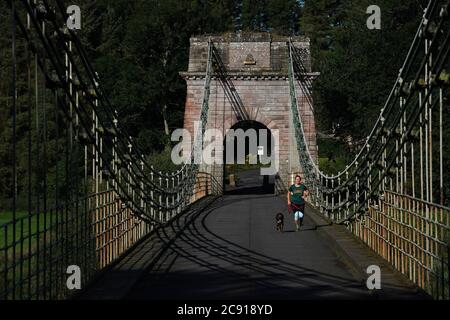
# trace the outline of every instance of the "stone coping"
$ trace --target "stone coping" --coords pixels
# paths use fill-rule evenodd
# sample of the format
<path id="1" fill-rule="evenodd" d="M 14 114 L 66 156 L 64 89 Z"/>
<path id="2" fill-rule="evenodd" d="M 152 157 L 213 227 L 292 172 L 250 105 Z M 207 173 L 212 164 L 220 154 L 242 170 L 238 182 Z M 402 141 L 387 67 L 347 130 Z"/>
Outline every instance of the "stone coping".
<path id="1" fill-rule="evenodd" d="M 294 42 L 305 42 L 310 43 L 310 38 L 303 36 L 284 36 L 275 34 L 267 33 L 248 32 L 234 33 L 229 32 L 219 35 L 215 34 L 195 35 L 190 38 L 190 42 L 206 42 L 210 39 L 214 42 L 272 42 L 287 42 L 290 38 Z"/>
<path id="2" fill-rule="evenodd" d="M 288 78 L 288 74 L 285 72 L 267 72 L 258 70 L 254 72 L 249 71 L 237 72 L 227 72 L 227 79 L 242 80 L 258 79 L 267 80 L 285 80 Z M 201 79 L 205 78 L 205 72 L 179 72 L 180 76 L 185 80 L 196 79 Z M 321 74 L 318 72 L 310 72 L 305 74 L 312 80 L 314 80 Z M 216 79 L 217 77 L 213 75 L 211 79 Z"/>

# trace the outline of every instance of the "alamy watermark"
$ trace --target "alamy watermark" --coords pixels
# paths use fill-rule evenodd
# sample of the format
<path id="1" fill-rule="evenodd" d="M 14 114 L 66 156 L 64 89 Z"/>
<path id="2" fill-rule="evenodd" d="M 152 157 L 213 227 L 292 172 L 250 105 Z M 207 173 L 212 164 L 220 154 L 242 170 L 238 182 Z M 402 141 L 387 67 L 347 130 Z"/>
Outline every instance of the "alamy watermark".
<path id="1" fill-rule="evenodd" d="M 79 6 L 77 5 L 71 5 L 67 8 L 66 12 L 69 16 L 66 22 L 67 28 L 71 30 L 80 30 L 81 28 L 81 10 Z"/>
<path id="2" fill-rule="evenodd" d="M 371 5 L 366 9 L 366 13 L 371 15 L 367 18 L 366 24 L 368 29 L 371 30 L 375 30 L 373 29 L 380 30 L 381 28 L 381 10 L 379 6 L 377 5 Z"/>
<path id="3" fill-rule="evenodd" d="M 224 136 L 221 130 L 212 128 L 205 130 L 203 137 L 200 133 L 200 122 L 195 120 L 193 136 L 189 130 L 182 128 L 174 130 L 171 136 L 172 142 L 178 142 L 172 150 L 171 157 L 173 164 L 189 163 L 211 165 L 216 164 L 220 165 L 227 164 L 258 164 L 267 165 L 267 167 L 261 167 L 261 175 L 273 175 L 277 173 L 279 169 L 279 131 L 276 129 L 262 129 L 256 130 L 251 128 L 244 131 L 243 129 L 228 129 Z M 248 153 L 246 153 L 246 141 L 248 138 Z M 246 163 L 246 154 L 251 155 Z M 269 138 L 270 140 L 270 151 L 269 148 Z"/>
<path id="4" fill-rule="evenodd" d="M 71 275 L 67 278 L 66 285 L 69 290 L 80 290 L 81 288 L 81 270 L 79 266 L 75 265 L 71 265 L 67 267 L 66 273 Z"/>
<path id="5" fill-rule="evenodd" d="M 366 285 L 369 290 L 372 290 L 377 289 L 377 290 L 381 289 L 381 270 L 379 266 L 375 265 L 371 265 L 367 267 L 366 273 L 370 275 L 366 281 Z"/>

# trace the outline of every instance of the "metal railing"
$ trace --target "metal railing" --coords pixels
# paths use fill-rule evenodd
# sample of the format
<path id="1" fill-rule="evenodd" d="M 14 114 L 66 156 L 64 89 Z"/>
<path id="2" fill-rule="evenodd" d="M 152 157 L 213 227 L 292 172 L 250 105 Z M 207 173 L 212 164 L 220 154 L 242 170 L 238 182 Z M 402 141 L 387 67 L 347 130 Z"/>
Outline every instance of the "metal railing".
<path id="1" fill-rule="evenodd" d="M 376 122 L 363 147 L 346 169 L 336 175 L 327 175 L 320 170 L 313 157 L 305 136 L 304 126 L 298 111 L 297 90 L 307 97 L 302 102 L 311 105 L 310 84 L 297 49 L 291 41 L 289 47 L 289 80 L 293 118 L 300 164 L 311 190 L 311 201 L 322 213 L 335 222 L 345 224 L 368 243 L 370 247 L 388 259 L 400 271 L 410 276 L 413 281 L 436 297 L 448 299 L 448 261 L 449 200 L 444 181 L 446 161 L 443 157 L 444 136 L 444 124 L 450 120 L 446 109 L 450 88 L 448 68 L 450 46 L 449 5 L 447 1 L 433 1 L 428 5 L 395 84 Z M 406 229 L 414 237 L 424 236 L 427 240 L 413 251 L 403 251 L 415 241 L 405 236 Z M 404 225 L 404 219 L 411 221 L 421 216 L 418 222 L 421 227 L 424 221 L 434 227 L 419 231 L 417 225 Z M 423 219 L 435 219 L 437 207 L 440 211 L 440 220 L 427 221 Z M 437 272 L 432 268 L 440 264 L 441 271 Z M 378 241 L 385 241 L 383 246 L 373 244 Z M 385 252 L 391 252 L 396 258 L 390 254 L 385 256 Z M 412 206 L 404 207 L 405 202 Z M 439 228 L 439 233 L 433 228 Z"/>
<path id="2" fill-rule="evenodd" d="M 362 240 L 371 248 L 389 262 L 398 270 L 407 276 L 412 281 L 438 299 L 450 299 L 449 263 L 450 243 L 450 212 L 448 208 L 405 195 L 387 191 L 382 198 L 379 205 L 371 206 L 367 214 L 357 219 L 350 226 L 353 233 Z"/>
<path id="3" fill-rule="evenodd" d="M 119 120 L 119 116 L 102 90 L 100 82 L 75 31 L 68 29 L 66 7 L 63 1 L 7 0 L 11 19 L 11 51 L 2 53 L 12 58 L 8 62 L 12 68 L 10 97 L 12 117 L 8 124 L 12 128 L 11 191 L 6 199 L 0 199 L 8 212 L 0 213 L 0 299 L 59 299 L 67 297 L 71 292 L 66 285 L 68 265 L 78 266 L 81 271 L 82 287 L 91 280 L 99 270 L 112 263 L 140 239 L 156 228 L 165 225 L 187 209 L 191 203 L 205 196 L 221 194 L 220 186 L 211 175 L 199 172 L 199 165 L 191 161 L 175 172 L 167 173 L 157 171 L 145 162 L 145 156 Z M 204 96 L 200 118 L 201 128 L 198 133 L 203 135 L 206 128 L 212 67 L 212 45 L 210 41 L 205 76 Z M 202 149 L 202 139 L 196 139 L 191 151 L 191 157 Z M 19 158 L 19 146 L 22 150 Z"/>
<path id="4" fill-rule="evenodd" d="M 219 52 L 217 48 L 213 46 L 213 58 L 214 74 L 218 79 L 228 100 L 235 115 L 238 121 L 250 120 L 246 109 L 234 85 L 227 72 L 225 65 L 224 65 Z"/>

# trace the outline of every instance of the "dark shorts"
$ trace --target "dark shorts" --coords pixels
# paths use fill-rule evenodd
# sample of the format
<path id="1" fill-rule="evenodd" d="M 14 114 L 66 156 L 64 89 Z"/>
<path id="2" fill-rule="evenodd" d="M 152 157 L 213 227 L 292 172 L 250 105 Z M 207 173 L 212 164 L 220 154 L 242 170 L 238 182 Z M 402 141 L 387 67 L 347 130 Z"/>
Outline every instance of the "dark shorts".
<path id="1" fill-rule="evenodd" d="M 300 211 L 304 213 L 305 211 L 305 204 L 299 204 L 291 203 L 290 207 L 289 205 L 288 208 L 288 209 L 290 213 L 294 213 L 296 211 Z"/>

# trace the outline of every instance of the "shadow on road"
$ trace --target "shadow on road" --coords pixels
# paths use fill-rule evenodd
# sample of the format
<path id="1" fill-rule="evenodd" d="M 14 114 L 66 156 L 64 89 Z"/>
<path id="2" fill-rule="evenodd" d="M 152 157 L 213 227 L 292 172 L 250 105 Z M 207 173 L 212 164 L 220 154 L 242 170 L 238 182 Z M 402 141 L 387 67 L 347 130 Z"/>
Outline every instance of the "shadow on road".
<path id="1" fill-rule="evenodd" d="M 224 193 L 228 195 L 235 195 L 258 194 L 274 194 L 275 189 L 274 186 L 274 177 L 270 176 L 263 177 L 260 173 L 260 169 L 252 169 L 250 170 L 240 171 L 235 174 L 236 180 L 236 185 L 234 186 L 226 185 Z"/>
<path id="2" fill-rule="evenodd" d="M 126 299 L 295 299 L 371 299 L 376 298 L 369 293 L 364 283 L 351 277 L 340 276 L 329 272 L 323 272 L 278 258 L 260 253 L 226 239 L 212 231 L 208 222 L 210 215 L 218 208 L 223 207 L 223 201 L 218 201 L 214 206 L 203 213 L 192 223 L 184 229 L 183 221 L 177 220 L 168 228 L 162 229 L 158 233 L 159 240 L 166 243 L 172 234 L 183 227 L 184 230 L 170 247 L 162 259 L 150 270 L 146 271 L 145 275 L 129 293 Z M 389 290 L 401 299 L 405 288 L 384 288 Z M 302 231 L 315 232 L 317 228 L 325 227 L 328 225 L 314 226 L 306 226 Z M 336 265 L 336 269 L 344 266 Z"/>

